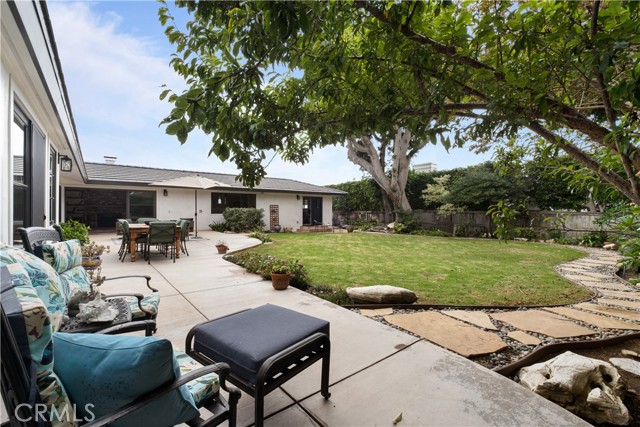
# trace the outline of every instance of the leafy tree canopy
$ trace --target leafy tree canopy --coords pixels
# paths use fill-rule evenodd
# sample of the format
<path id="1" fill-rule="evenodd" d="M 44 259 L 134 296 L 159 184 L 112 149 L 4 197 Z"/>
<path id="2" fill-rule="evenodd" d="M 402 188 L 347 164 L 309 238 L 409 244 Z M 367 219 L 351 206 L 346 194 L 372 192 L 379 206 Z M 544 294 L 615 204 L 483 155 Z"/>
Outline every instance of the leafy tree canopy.
<path id="1" fill-rule="evenodd" d="M 175 106 L 164 122 L 167 131 L 184 143 L 192 129 L 199 128 L 212 136 L 212 153 L 224 160 L 231 159 L 242 169 L 243 182 L 254 186 L 264 175 L 265 150 L 278 150 L 287 161 L 305 162 L 313 148 L 344 143 L 349 137 L 377 133 L 389 138 L 396 124 L 435 143 L 438 135 L 450 130 L 441 140 L 446 146 L 475 140 L 480 146 L 514 136 L 525 128 L 567 154 L 634 203 L 640 203 L 638 136 L 640 96 L 640 3 L 632 1 L 556 2 L 429 2 L 343 1 L 323 2 L 179 1 L 175 4 L 192 12 L 193 19 L 183 31 L 175 27 L 166 4 L 158 12 L 169 39 L 177 48 L 171 65 L 187 81 L 188 89 L 178 94 L 168 89 L 161 95 Z"/>

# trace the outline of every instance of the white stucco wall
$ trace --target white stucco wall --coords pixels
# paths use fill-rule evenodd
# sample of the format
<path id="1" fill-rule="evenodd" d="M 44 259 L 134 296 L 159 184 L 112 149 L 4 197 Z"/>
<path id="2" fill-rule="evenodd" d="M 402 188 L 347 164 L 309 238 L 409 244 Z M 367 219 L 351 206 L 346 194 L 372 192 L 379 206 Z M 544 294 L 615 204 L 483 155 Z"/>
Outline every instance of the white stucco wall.
<path id="1" fill-rule="evenodd" d="M 0 133 L 2 140 L 0 155 L 1 174 L 0 181 L 0 242 L 13 243 L 13 167 L 11 145 L 11 131 L 14 115 L 14 105 L 18 101 L 21 109 L 45 136 L 45 158 L 48 159 L 51 147 L 59 152 L 69 147 L 69 137 L 73 138 L 73 144 L 77 146 L 70 113 L 65 101 L 57 67 L 52 58 L 51 51 L 51 42 L 46 31 L 41 5 L 36 2 L 14 2 L 25 27 L 32 49 L 36 52 L 38 65 L 35 64 L 7 2 L 1 2 L 2 31 L 1 35 L 0 104 Z M 31 186 L 45 188 L 44 201 L 46 219 L 54 216 L 49 210 L 49 160 L 45 164 L 45 182 L 33 182 Z M 47 225 L 44 220 L 32 225 Z"/>
<path id="2" fill-rule="evenodd" d="M 269 210 L 271 205 L 279 205 L 279 220 L 281 226 L 295 230 L 302 226 L 302 206 L 304 194 L 299 194 L 299 200 L 296 194 L 287 193 L 255 192 L 256 196 L 256 208 L 264 210 L 265 229 L 269 229 Z M 157 218 L 176 219 L 182 217 L 194 218 L 195 209 L 195 197 L 194 190 L 185 189 L 167 188 L 168 196 L 163 196 L 163 189 L 157 189 Z M 209 224 L 224 222 L 223 214 L 211 214 L 211 190 L 198 190 L 198 230 L 209 230 Z M 331 224 L 332 218 L 332 196 L 323 196 L 323 224 Z M 141 188 L 137 189 L 151 190 L 149 188 Z M 307 196 L 320 197 L 314 195 Z M 221 191 L 212 191 L 216 193 Z"/>
<path id="3" fill-rule="evenodd" d="M 0 145 L 0 156 L 1 164 L 0 168 L 3 172 L 0 176 L 0 241 L 8 243 L 11 241 L 12 229 L 11 222 L 12 213 L 11 209 L 12 205 L 12 165 L 10 153 L 10 126 L 12 115 L 10 108 L 11 104 L 10 75 L 3 60 L 0 72 L 0 136 L 2 142 Z"/>

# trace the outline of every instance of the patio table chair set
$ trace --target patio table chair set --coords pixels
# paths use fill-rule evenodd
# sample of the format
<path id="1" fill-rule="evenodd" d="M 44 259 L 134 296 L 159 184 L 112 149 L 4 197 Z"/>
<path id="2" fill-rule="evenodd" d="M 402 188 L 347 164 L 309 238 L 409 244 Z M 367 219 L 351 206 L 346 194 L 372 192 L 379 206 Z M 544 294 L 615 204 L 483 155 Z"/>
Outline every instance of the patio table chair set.
<path id="1" fill-rule="evenodd" d="M 138 294 L 134 294 L 139 306 L 148 317 L 137 320 L 133 318 L 120 324 L 98 325 L 93 333 L 81 333 L 77 330 L 65 328 L 67 304 L 73 293 L 85 290 L 88 285 L 86 274 L 79 263 L 79 242 L 75 240 L 37 244 L 35 238 L 23 241 L 31 250 L 25 251 L 0 244 L 2 291 L 1 305 L 2 347 L 1 390 L 10 426 L 50 426 L 54 424 L 65 427 L 106 425 L 118 427 L 137 425 L 169 426 L 185 423 L 190 426 L 214 426 L 226 421 L 230 427 L 236 426 L 237 406 L 241 393 L 231 383 L 255 398 L 255 426 L 263 426 L 265 396 L 317 361 L 322 360 L 321 393 L 328 400 L 330 351 L 329 322 L 270 304 L 207 321 L 193 327 L 186 338 L 186 353 L 175 351 L 168 340 L 149 336 L 155 329 L 156 304 L 154 314 L 147 313 Z M 115 334 L 145 330 L 146 337 Z M 40 245 L 44 260 L 33 254 Z"/>
<path id="2" fill-rule="evenodd" d="M 163 221 L 158 220 L 154 218 L 140 218 L 136 223 L 146 223 L 149 227 L 149 231 L 140 235 L 136 238 L 136 247 L 138 251 L 142 253 L 145 259 L 150 263 L 150 250 L 151 246 L 155 246 L 161 254 L 166 256 L 170 255 L 174 263 L 176 256 L 176 248 L 175 239 L 176 227 L 180 227 L 180 251 L 189 256 L 186 242 L 188 241 L 190 221 L 186 219 Z M 128 219 L 119 219 L 118 222 L 122 231 L 122 240 L 120 248 L 118 252 L 120 259 L 123 263 L 130 251 L 131 233 Z"/>

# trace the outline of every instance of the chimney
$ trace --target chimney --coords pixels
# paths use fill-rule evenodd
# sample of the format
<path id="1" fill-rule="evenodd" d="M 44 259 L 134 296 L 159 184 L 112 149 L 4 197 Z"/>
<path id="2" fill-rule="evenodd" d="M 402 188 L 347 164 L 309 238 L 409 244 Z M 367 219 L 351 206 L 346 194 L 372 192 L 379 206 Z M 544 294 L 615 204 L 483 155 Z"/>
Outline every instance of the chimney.
<path id="1" fill-rule="evenodd" d="M 108 164 L 115 164 L 116 162 L 117 157 L 115 156 L 104 156 L 105 163 Z"/>

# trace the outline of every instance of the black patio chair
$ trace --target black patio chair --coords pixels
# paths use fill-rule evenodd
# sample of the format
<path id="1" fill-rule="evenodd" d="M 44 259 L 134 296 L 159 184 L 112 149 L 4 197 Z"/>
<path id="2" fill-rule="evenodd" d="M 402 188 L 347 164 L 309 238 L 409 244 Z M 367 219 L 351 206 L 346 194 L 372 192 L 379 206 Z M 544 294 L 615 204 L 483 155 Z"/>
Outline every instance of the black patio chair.
<path id="1" fill-rule="evenodd" d="M 84 427 L 97 427 L 111 425 L 137 425 L 186 424 L 193 427 L 212 427 L 226 421 L 232 427 L 236 425 L 237 404 L 241 392 L 225 383 L 230 367 L 223 363 L 202 367 L 183 353 L 173 352 L 169 341 L 150 337 L 130 336 L 119 338 L 108 335 L 109 329 L 99 334 L 67 334 L 54 332 L 55 318 L 50 318 L 47 309 L 28 279 L 17 270 L 10 270 L 3 266 L 1 270 L 0 328 L 1 334 L 0 388 L 8 421 L 2 426 L 21 427 L 51 427 L 55 418 L 75 423 L 80 416 Z M 76 363 L 85 357 L 101 359 L 99 364 Z M 103 385 L 92 390 L 84 384 L 85 378 L 91 378 L 91 383 Z M 205 419 L 198 409 L 203 407 L 212 414 Z M 115 363 L 134 365 L 131 369 L 123 369 Z M 228 401 L 221 395 L 220 390 L 228 392 Z M 97 395 L 90 400 L 91 404 L 87 404 L 88 395 Z M 146 358 L 139 356 L 148 347 Z"/>
<path id="2" fill-rule="evenodd" d="M 56 224 L 51 227 L 31 227 L 25 228 L 23 227 L 17 228 L 22 241 L 24 249 L 28 252 L 40 257 L 38 258 L 43 258 L 42 249 L 42 244 L 46 242 L 59 242 L 64 240 L 62 230 L 59 225 Z"/>

